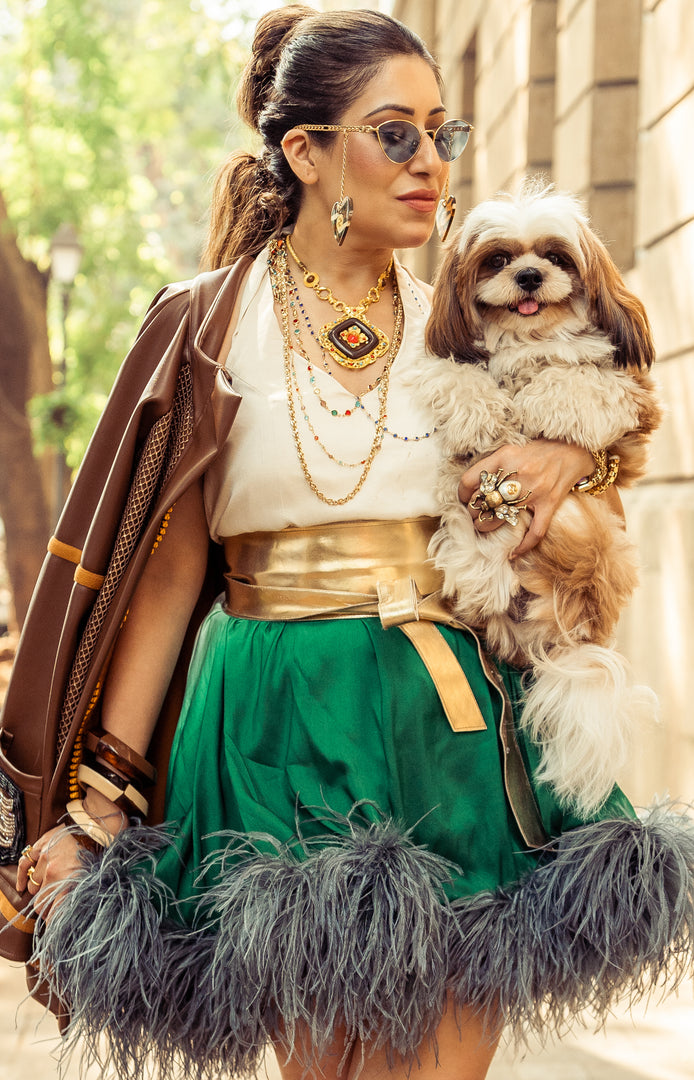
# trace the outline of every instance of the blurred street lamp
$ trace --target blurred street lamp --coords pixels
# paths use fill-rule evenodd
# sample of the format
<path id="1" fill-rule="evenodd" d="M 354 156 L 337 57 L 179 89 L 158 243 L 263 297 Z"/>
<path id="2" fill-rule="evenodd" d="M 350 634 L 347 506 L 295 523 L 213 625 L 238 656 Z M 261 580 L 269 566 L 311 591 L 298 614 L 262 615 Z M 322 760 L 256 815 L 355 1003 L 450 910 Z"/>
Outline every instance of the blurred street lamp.
<path id="1" fill-rule="evenodd" d="M 66 385 L 67 318 L 70 305 L 72 287 L 80 266 L 83 250 L 73 224 L 64 224 L 59 226 L 52 241 L 50 250 L 51 258 L 50 276 L 61 288 L 62 314 L 62 350 L 59 364 L 60 382 L 63 392 Z M 67 469 L 65 451 L 66 420 L 65 407 L 55 410 L 54 419 L 61 435 L 60 445 L 56 459 L 56 475 L 55 518 L 57 519 L 63 507 L 67 477 Z"/>

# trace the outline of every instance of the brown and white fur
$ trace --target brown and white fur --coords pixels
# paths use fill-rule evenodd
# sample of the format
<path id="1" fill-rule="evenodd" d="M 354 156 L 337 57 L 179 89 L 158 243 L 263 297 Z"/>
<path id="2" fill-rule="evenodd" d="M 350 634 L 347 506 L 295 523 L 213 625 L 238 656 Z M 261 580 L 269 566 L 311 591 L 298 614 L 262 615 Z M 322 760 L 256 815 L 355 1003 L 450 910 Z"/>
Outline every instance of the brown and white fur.
<path id="1" fill-rule="evenodd" d="M 540 779 L 552 785 L 564 803 L 589 816 L 606 800 L 625 755 L 629 730 L 637 720 L 658 715 L 654 693 L 631 683 L 626 660 L 611 647 L 616 622 L 636 583 L 636 558 L 620 517 L 610 510 L 604 498 L 572 492 L 556 512 L 547 535 L 533 551 L 511 562 L 508 555 L 519 544 L 519 530 L 505 523 L 492 533 L 480 534 L 456 494 L 461 471 L 497 448 L 539 438 L 565 441 L 593 450 L 607 448 L 620 456 L 619 484 L 633 483 L 645 469 L 647 436 L 659 423 L 660 411 L 648 372 L 655 353 L 644 307 L 626 288 L 609 254 L 590 228 L 575 197 L 528 184 L 518 197 L 502 196 L 474 207 L 450 244 L 437 277 L 427 337 L 428 359 L 418 388 L 431 399 L 446 462 L 439 484 L 443 520 L 429 550 L 444 575 L 444 590 L 462 621 L 484 630 L 490 651 L 516 664 L 534 668 L 521 721 L 542 748 Z M 514 469 L 511 450 L 506 468 Z"/>

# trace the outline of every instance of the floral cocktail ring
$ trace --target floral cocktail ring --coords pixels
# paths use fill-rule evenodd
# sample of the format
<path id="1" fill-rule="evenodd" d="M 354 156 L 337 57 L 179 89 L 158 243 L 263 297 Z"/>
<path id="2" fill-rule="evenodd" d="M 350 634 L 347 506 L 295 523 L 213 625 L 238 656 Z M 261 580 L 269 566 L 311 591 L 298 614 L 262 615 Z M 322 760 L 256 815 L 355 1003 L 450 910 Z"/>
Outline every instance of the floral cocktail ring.
<path id="1" fill-rule="evenodd" d="M 529 508 L 524 501 L 531 495 L 532 491 L 522 492 L 522 485 L 519 480 L 513 479 L 516 475 L 516 471 L 506 472 L 500 469 L 494 474 L 483 470 L 480 475 L 479 490 L 471 500 L 469 505 L 471 509 L 478 511 L 478 520 L 482 522 L 497 519 L 515 526 L 518 522 L 520 512 Z"/>

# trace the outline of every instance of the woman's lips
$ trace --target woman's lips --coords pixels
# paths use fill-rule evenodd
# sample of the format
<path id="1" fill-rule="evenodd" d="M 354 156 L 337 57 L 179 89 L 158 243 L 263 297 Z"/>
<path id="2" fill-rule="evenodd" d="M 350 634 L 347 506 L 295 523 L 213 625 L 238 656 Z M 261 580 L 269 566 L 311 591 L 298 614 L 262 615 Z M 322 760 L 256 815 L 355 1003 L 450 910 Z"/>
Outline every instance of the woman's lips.
<path id="1" fill-rule="evenodd" d="M 404 203 L 413 209 L 423 213 L 430 213 L 435 209 L 438 199 L 437 193 L 428 189 L 419 189 L 407 193 L 403 196 L 399 196 L 397 200 Z"/>

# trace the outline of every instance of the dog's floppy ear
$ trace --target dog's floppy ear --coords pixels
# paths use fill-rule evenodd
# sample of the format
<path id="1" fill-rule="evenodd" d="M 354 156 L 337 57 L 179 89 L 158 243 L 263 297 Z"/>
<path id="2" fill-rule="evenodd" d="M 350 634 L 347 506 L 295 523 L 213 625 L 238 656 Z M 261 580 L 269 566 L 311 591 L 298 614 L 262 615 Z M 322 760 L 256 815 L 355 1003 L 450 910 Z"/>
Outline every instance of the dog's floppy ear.
<path id="1" fill-rule="evenodd" d="M 445 358 L 452 356 L 458 361 L 478 363 L 487 359 L 487 353 L 476 344 L 482 333 L 472 298 L 472 269 L 466 267 L 464 256 L 459 247 L 459 237 L 455 237 L 449 246 L 435 276 L 432 309 L 426 328 L 426 346 L 433 355 Z"/>
<path id="2" fill-rule="evenodd" d="M 655 358 L 655 350 L 649 322 L 642 302 L 627 289 L 616 266 L 604 245 L 591 231 L 586 228 L 581 233 L 581 244 L 586 261 L 586 271 L 585 280 L 592 317 L 596 325 L 606 333 L 615 347 L 614 362 L 616 367 L 644 369 L 650 368 Z"/>

